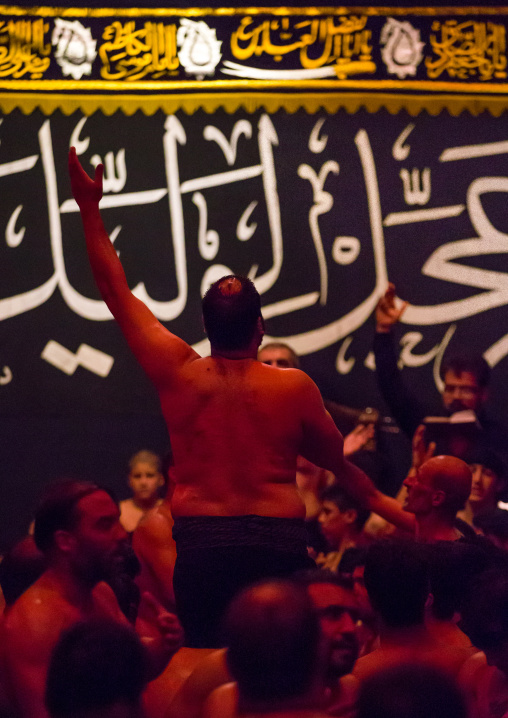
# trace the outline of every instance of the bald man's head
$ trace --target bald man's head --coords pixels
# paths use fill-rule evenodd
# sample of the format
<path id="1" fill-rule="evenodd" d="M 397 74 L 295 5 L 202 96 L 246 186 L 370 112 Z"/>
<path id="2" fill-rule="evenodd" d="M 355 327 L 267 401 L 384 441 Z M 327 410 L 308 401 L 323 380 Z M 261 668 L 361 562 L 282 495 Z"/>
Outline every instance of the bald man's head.
<path id="1" fill-rule="evenodd" d="M 417 516 L 424 516 L 436 511 L 441 515 L 447 517 L 452 523 L 457 512 L 462 509 L 470 494 L 472 481 L 472 473 L 467 464 L 460 459 L 450 456 L 434 457 L 422 464 L 415 475 L 410 475 L 403 481 L 407 489 L 407 498 L 403 508 Z"/>
<path id="2" fill-rule="evenodd" d="M 468 465 L 460 459 L 450 456 L 438 456 L 430 459 L 421 466 L 419 472 L 422 479 L 435 490 L 443 492 L 444 496 L 441 508 L 454 517 L 457 512 L 463 508 L 471 492 L 472 474 Z"/>
<path id="3" fill-rule="evenodd" d="M 246 589 L 234 599 L 228 610 L 225 623 L 229 667 L 232 675 L 237 682 L 242 696 L 253 703 L 273 705 L 304 694 L 308 691 L 316 676 L 320 644 L 320 630 L 316 612 L 305 588 L 286 581 L 267 581 Z"/>

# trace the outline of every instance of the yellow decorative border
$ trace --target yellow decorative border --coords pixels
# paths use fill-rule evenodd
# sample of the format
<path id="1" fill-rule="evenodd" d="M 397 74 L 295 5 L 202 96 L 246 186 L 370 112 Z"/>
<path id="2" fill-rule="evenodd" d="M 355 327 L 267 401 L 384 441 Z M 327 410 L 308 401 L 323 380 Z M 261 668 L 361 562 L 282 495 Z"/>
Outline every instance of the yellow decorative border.
<path id="1" fill-rule="evenodd" d="M 0 89 L 15 91 L 92 91 L 127 92 L 126 87 L 134 91 L 147 91 L 151 92 L 193 90 L 219 91 L 228 89 L 265 90 L 317 90 L 321 89 L 334 90 L 392 90 L 428 92 L 448 92 L 465 94 L 491 94 L 508 95 L 508 83 L 499 84 L 474 82 L 458 83 L 435 81 L 365 80 L 257 80 L 247 79 L 200 81 L 196 80 L 168 81 L 138 81 L 134 82 L 94 80 L 86 81 L 64 80 L 0 80 Z"/>
<path id="2" fill-rule="evenodd" d="M 171 17 L 180 16 L 185 17 L 255 15 L 267 14 L 276 16 L 285 15 L 336 15 L 359 14 L 371 16 L 385 16 L 389 15 L 402 16 L 430 16 L 447 15 L 451 16 L 480 15 L 508 15 L 508 6 L 498 7 L 483 7 L 479 6 L 461 7 L 448 6 L 424 7 L 395 7 L 331 6 L 298 8 L 294 7 L 256 7 L 240 8 L 230 7 L 212 8 L 208 7 L 190 8 L 70 8 L 43 6 L 31 7 L 7 6 L 0 6 L 0 15 L 51 17 L 108 17 L 112 16 L 123 17 Z"/>
<path id="3" fill-rule="evenodd" d="M 508 97 L 486 97 L 475 95 L 413 95 L 378 93 L 290 93 L 284 94 L 262 93 L 233 93 L 213 94 L 203 93 L 163 95 L 75 95 L 55 94 L 51 95 L 0 93 L 0 111 L 5 115 L 18 108 L 27 116 L 37 109 L 49 116 L 58 109 L 68 116 L 78 110 L 88 116 L 98 111 L 108 116 L 120 111 L 128 117 L 139 110 L 149 117 L 159 110 L 170 115 L 181 109 L 189 115 L 200 109 L 211 114 L 222 108 L 231 114 L 240 109 L 252 113 L 261 108 L 271 113 L 281 109 L 291 114 L 302 108 L 311 115 L 322 109 L 332 115 L 342 108 L 352 114 L 363 108 L 372 114 L 384 108 L 394 115 L 404 109 L 413 117 L 425 110 L 434 117 L 445 110 L 455 117 L 466 111 L 475 116 L 486 110 L 497 117 L 508 110 Z"/>

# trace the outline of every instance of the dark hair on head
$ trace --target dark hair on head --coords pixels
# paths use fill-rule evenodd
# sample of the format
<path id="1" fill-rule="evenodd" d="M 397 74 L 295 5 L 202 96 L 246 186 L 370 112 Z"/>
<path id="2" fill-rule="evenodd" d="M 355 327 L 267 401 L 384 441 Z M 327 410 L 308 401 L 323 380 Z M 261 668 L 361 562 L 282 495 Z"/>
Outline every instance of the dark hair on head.
<path id="1" fill-rule="evenodd" d="M 481 573 L 492 564 L 493 558 L 489 547 L 480 542 L 471 543 L 465 542 L 439 541 L 425 546 L 429 565 L 430 589 L 433 596 L 431 611 L 435 618 L 439 620 L 451 620 L 456 612 L 461 612 L 463 602 L 469 586 L 476 576 Z"/>
<path id="2" fill-rule="evenodd" d="M 74 480 L 70 479 L 54 482 L 47 487 L 35 515 L 34 534 L 35 544 L 40 551 L 47 552 L 53 545 L 54 533 L 59 530 L 72 530 L 77 524 L 79 517 L 77 505 L 82 498 L 98 491 L 106 491 L 117 504 L 116 499 L 110 490 L 91 482 Z"/>
<path id="3" fill-rule="evenodd" d="M 292 368 L 300 369 L 301 365 L 300 360 L 298 355 L 288 344 L 281 342 L 270 342 L 265 344 L 259 348 L 259 352 L 260 352 L 266 349 L 282 349 L 287 351 L 290 355 L 292 364 Z"/>
<path id="4" fill-rule="evenodd" d="M 355 528 L 360 532 L 370 515 L 370 510 L 365 508 L 343 488 L 338 483 L 334 483 L 326 487 L 320 492 L 320 498 L 321 502 L 328 501 L 336 505 L 340 512 L 344 512 L 352 509 L 356 511 L 357 517 L 354 522 Z"/>
<path id="5" fill-rule="evenodd" d="M 462 353 L 445 357 L 441 365 L 440 372 L 440 377 L 444 380 L 446 372 L 450 371 L 457 375 L 467 372 L 474 375 L 480 388 L 486 388 L 490 380 L 491 370 L 489 365 L 485 359 L 479 354 Z"/>
<path id="6" fill-rule="evenodd" d="M 485 650 L 498 648 L 508 640 L 508 574 L 505 568 L 498 568 L 487 571 L 477 577 L 471 584 L 463 607 L 460 628 L 467 634 L 474 646 L 481 650 Z"/>
<path id="7" fill-rule="evenodd" d="M 338 574 L 327 569 L 308 569 L 296 572 L 291 577 L 292 581 L 298 585 L 306 587 L 317 584 L 330 584 L 348 590 L 353 590 L 353 581 L 349 578 Z"/>
<path id="8" fill-rule="evenodd" d="M 413 664 L 387 668 L 378 671 L 361 683 L 358 697 L 356 718 L 467 718 L 467 712 L 464 698 L 458 686 L 451 676 L 436 668 L 425 665 Z"/>
<path id="9" fill-rule="evenodd" d="M 0 563 L 0 584 L 4 597 L 7 606 L 11 606 L 42 574 L 46 568 L 46 561 L 44 555 L 36 547 L 32 536 L 26 536 L 7 552 Z"/>
<path id="10" fill-rule="evenodd" d="M 352 547 L 345 550 L 338 567 L 338 574 L 347 577 L 353 575 L 355 568 L 360 567 L 365 565 L 367 553 L 367 547 Z"/>
<path id="11" fill-rule="evenodd" d="M 474 523 L 475 527 L 479 528 L 485 536 L 493 536 L 502 540 L 508 540 L 508 511 L 500 508 L 495 508 L 493 511 L 483 512 L 474 517 Z"/>
<path id="12" fill-rule="evenodd" d="M 145 649 L 137 635 L 131 628 L 111 620 L 102 619 L 78 623 L 63 633 L 53 652 L 49 667 L 46 687 L 45 702 L 51 718 L 79 718 L 113 706 L 118 703 L 131 706 L 138 704 L 147 679 L 147 661 Z"/>
<path id="13" fill-rule="evenodd" d="M 306 588 L 289 581 L 266 581 L 243 590 L 232 602 L 226 614 L 224 634 L 228 648 L 227 660 L 231 675 L 238 684 L 241 695 L 248 701 L 273 705 L 294 697 L 302 696 L 308 691 L 314 679 L 319 655 L 320 633 L 318 618 Z"/>
<path id="14" fill-rule="evenodd" d="M 480 446 L 471 449 L 463 459 L 470 465 L 475 464 L 481 465 L 494 473 L 497 478 L 497 489 L 496 496 L 497 500 L 508 501 L 508 483 L 506 475 L 506 470 L 505 463 L 502 456 L 487 446 Z"/>
<path id="15" fill-rule="evenodd" d="M 261 302 L 260 297 L 252 281 L 246 277 L 229 275 L 220 279 L 210 286 L 202 301 L 202 310 L 205 329 L 212 346 L 220 350 L 228 351 L 245 349 L 250 344 L 256 328 L 257 321 L 261 316 Z"/>
<path id="16" fill-rule="evenodd" d="M 468 451 L 464 459 L 469 464 L 479 464 L 491 470 L 498 478 L 502 478 L 505 473 L 504 461 L 500 455 L 488 447 L 475 447 Z"/>
<path id="17" fill-rule="evenodd" d="M 428 565 L 421 546 L 414 541 L 404 540 L 383 539 L 374 543 L 368 548 L 365 566 L 364 581 L 371 604 L 380 615 L 386 625 L 392 628 L 412 627 L 423 623 L 425 603 L 429 593 Z"/>

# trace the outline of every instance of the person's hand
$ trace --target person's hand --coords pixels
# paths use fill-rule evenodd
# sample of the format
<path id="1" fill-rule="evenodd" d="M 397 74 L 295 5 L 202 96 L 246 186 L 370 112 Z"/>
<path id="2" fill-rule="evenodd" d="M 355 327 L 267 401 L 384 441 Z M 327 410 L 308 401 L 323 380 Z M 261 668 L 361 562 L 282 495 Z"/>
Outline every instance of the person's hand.
<path id="1" fill-rule="evenodd" d="M 374 436 L 375 431 L 375 427 L 373 423 L 366 424 L 358 424 L 344 439 L 344 456 L 348 457 L 355 453 L 364 447 L 367 442 Z"/>
<path id="2" fill-rule="evenodd" d="M 376 332 L 387 333 L 391 330 L 392 326 L 399 321 L 409 302 L 400 303 L 396 302 L 395 285 L 389 282 L 386 292 L 380 299 L 376 308 Z"/>
<path id="3" fill-rule="evenodd" d="M 417 469 L 429 459 L 433 457 L 436 447 L 435 442 L 430 442 L 427 446 L 425 434 L 425 427 L 422 423 L 416 430 L 412 440 L 412 468 Z"/>
<path id="4" fill-rule="evenodd" d="M 142 637 L 147 645 L 155 640 L 165 652 L 172 655 L 183 645 L 183 630 L 179 621 L 176 615 L 167 611 L 156 599 L 150 592 L 143 592 L 138 611 L 138 618 L 136 624 L 136 630 Z"/>
<path id="5" fill-rule="evenodd" d="M 98 204 L 102 197 L 103 189 L 102 181 L 104 168 L 102 164 L 98 164 L 95 169 L 95 175 L 93 179 L 86 173 L 77 157 L 75 148 L 71 147 L 69 153 L 68 160 L 68 164 L 72 193 L 80 209 L 83 204 Z"/>

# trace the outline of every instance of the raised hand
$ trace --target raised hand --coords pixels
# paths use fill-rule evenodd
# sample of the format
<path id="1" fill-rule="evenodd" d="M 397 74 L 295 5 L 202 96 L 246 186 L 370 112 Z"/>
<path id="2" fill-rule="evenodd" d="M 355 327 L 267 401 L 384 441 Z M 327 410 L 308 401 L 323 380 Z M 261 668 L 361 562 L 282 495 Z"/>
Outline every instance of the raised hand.
<path id="1" fill-rule="evenodd" d="M 156 599 L 150 592 L 144 592 L 142 596 L 138 612 L 138 619 L 136 625 L 136 630 L 145 638 L 152 639 L 157 639 L 164 651 L 172 655 L 183 645 L 183 630 L 179 621 L 176 615 L 167 611 Z"/>
<path id="2" fill-rule="evenodd" d="M 436 446 L 435 442 L 430 442 L 427 446 L 425 432 L 425 427 L 422 423 L 416 430 L 412 440 L 412 468 L 418 469 L 421 465 L 434 456 Z"/>
<path id="3" fill-rule="evenodd" d="M 372 422 L 367 424 L 358 424 L 344 439 L 344 456 L 350 456 L 363 448 L 368 441 L 374 437 L 375 433 L 375 426 Z"/>
<path id="4" fill-rule="evenodd" d="M 98 204 L 102 196 L 103 191 L 102 180 L 104 168 L 102 164 L 98 164 L 95 169 L 95 175 L 93 179 L 86 173 L 77 157 L 75 148 L 71 147 L 69 153 L 68 160 L 68 164 L 72 193 L 79 207 L 87 203 Z"/>
<path id="5" fill-rule="evenodd" d="M 396 302 L 395 285 L 389 282 L 386 292 L 380 299 L 376 308 L 376 331 L 381 332 L 389 332 L 392 326 L 399 321 L 409 302 L 400 303 Z"/>

